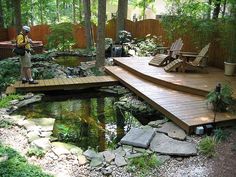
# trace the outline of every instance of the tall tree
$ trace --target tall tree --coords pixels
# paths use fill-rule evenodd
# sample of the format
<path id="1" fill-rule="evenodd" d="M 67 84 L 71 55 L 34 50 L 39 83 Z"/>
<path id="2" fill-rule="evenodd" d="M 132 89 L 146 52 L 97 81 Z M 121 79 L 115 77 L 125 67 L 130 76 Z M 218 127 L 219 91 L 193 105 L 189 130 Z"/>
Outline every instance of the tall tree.
<path id="1" fill-rule="evenodd" d="M 4 24 L 3 11 L 2 4 L 2 0 L 0 0 L 0 28 L 4 28 Z"/>
<path id="2" fill-rule="evenodd" d="M 127 19 L 128 9 L 128 0 L 124 0 L 124 18 Z"/>
<path id="3" fill-rule="evenodd" d="M 125 15 L 128 13 L 124 11 L 128 9 L 123 7 L 125 7 L 125 5 L 127 5 L 128 0 L 119 0 L 118 5 L 118 13 L 117 17 L 116 30 L 116 42 L 119 42 L 119 31 L 121 31 L 125 29 Z"/>
<path id="4" fill-rule="evenodd" d="M 91 17 L 90 0 L 83 0 L 84 8 L 85 20 L 85 24 L 86 40 L 86 45 L 87 49 L 90 49 L 92 45 L 92 41 L 91 28 Z"/>
<path id="5" fill-rule="evenodd" d="M 82 15 L 83 9 L 82 0 L 79 0 L 79 6 L 78 4 L 79 8 L 79 16 L 78 14 L 79 22 L 83 21 L 82 20 Z"/>
<path id="6" fill-rule="evenodd" d="M 21 0 L 15 0 L 14 7 L 16 23 L 15 22 L 16 26 L 17 33 L 19 33 L 21 30 L 22 25 L 21 20 Z"/>
<path id="7" fill-rule="evenodd" d="M 98 68 L 104 66 L 105 62 L 105 30 L 106 12 L 106 0 L 98 0 L 98 21 L 97 38 L 97 42 L 96 59 L 96 67 Z"/>
<path id="8" fill-rule="evenodd" d="M 76 4 L 77 6 L 76 0 L 73 0 L 73 23 L 76 24 L 77 23 L 76 18 Z"/>
<path id="9" fill-rule="evenodd" d="M 213 9 L 209 8 L 208 11 L 207 18 L 210 19 L 211 17 L 211 10 Z M 212 0 L 208 0 L 209 7 L 210 6 L 212 5 Z"/>
<path id="10" fill-rule="evenodd" d="M 33 27 L 34 23 L 34 9 L 33 0 L 31 0 L 31 12 L 30 16 L 31 20 L 31 24 Z"/>
<path id="11" fill-rule="evenodd" d="M 220 11 L 221 4 L 221 0 L 215 0 L 214 3 L 215 7 L 213 13 L 213 19 L 218 19 L 218 18 Z"/>
<path id="12" fill-rule="evenodd" d="M 56 12 L 57 16 L 57 21 L 60 22 L 60 13 L 59 0 L 56 0 L 56 10 L 57 8 Z"/>

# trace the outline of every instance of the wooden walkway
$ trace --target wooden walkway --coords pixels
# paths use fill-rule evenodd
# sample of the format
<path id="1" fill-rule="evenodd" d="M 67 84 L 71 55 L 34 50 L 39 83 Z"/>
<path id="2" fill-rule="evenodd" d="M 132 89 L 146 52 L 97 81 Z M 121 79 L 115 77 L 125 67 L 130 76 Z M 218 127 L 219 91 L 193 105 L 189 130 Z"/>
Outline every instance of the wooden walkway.
<path id="1" fill-rule="evenodd" d="M 73 78 L 57 79 L 37 80 L 40 84 L 23 84 L 19 81 L 17 81 L 14 85 L 9 87 L 6 92 L 7 94 L 11 93 L 15 91 L 40 92 L 44 91 L 61 90 L 68 90 L 83 89 L 92 87 L 96 87 L 114 85 L 119 83 L 118 80 L 111 76 L 100 76 L 94 77 L 96 76 L 90 76 L 92 77 Z"/>
<path id="2" fill-rule="evenodd" d="M 222 71 L 214 68 L 209 68 L 209 74 L 173 73 L 167 73 L 161 68 L 155 67 L 148 65 L 150 58 L 116 58 L 114 61 L 118 66 L 105 67 L 107 72 L 115 77 L 131 90 L 169 118 L 182 128 L 189 133 L 193 133 L 195 126 L 206 124 L 213 123 L 214 117 L 213 111 L 207 107 L 205 97 L 208 92 L 215 87 L 216 83 L 221 82 L 230 82 L 235 90 L 236 86 L 236 79 L 233 77 L 225 77 Z M 218 123 L 226 121 L 236 120 L 236 116 L 228 113 L 216 113 L 216 122 Z"/>

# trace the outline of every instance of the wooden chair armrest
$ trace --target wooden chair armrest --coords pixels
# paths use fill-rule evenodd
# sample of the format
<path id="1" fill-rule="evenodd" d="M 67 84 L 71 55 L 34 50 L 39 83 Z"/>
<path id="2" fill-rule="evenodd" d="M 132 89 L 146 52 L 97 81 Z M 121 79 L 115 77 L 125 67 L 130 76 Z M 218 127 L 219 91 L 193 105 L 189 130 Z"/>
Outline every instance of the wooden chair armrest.
<path id="1" fill-rule="evenodd" d="M 197 55 L 199 53 L 195 52 L 186 52 L 182 51 L 179 53 L 192 55 Z"/>

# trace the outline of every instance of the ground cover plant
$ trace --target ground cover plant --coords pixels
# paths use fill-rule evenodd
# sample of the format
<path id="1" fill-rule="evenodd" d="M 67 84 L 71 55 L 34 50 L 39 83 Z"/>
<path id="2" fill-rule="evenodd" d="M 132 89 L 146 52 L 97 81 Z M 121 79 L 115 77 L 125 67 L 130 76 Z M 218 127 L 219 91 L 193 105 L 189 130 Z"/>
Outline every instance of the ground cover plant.
<path id="1" fill-rule="evenodd" d="M 21 98 L 21 95 L 17 94 L 12 94 L 10 95 L 9 95 L 0 99 L 0 108 L 5 108 L 9 106 L 10 105 L 10 101 L 15 100 L 17 100 Z"/>
<path id="2" fill-rule="evenodd" d="M 43 172 L 39 167 L 32 165 L 29 164 L 26 159 L 22 156 L 16 151 L 11 148 L 0 144 L 0 176 L 5 177 L 51 177 L 51 175 L 49 175 Z"/>

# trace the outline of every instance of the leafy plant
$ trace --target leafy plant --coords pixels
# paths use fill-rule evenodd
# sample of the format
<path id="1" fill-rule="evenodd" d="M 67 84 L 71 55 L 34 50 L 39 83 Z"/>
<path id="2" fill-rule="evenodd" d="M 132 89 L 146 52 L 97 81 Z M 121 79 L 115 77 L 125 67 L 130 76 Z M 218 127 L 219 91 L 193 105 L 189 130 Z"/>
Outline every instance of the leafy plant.
<path id="1" fill-rule="evenodd" d="M 45 154 L 46 153 L 42 150 L 38 148 L 34 147 L 33 147 L 29 149 L 27 153 L 27 156 L 32 157 L 30 156 L 35 156 L 39 158 L 43 157 Z"/>
<path id="2" fill-rule="evenodd" d="M 1 160 L 0 163 L 0 176 L 5 177 L 51 177 L 53 176 L 44 173 L 39 167 L 29 164 L 25 158 L 26 157 L 21 156 L 18 152 L 13 149 L 9 147 L 6 147 L 0 144 L 0 157 L 4 157 L 4 160 Z"/>
<path id="3" fill-rule="evenodd" d="M 22 98 L 21 97 L 21 96 L 17 94 L 13 94 L 9 95 L 5 97 L 0 100 L 0 108 L 5 108 L 9 106 L 10 105 L 10 101 L 18 99 Z"/>
<path id="4" fill-rule="evenodd" d="M 217 142 L 223 141 L 227 140 L 230 134 L 228 131 L 225 131 L 219 128 L 218 128 L 214 130 L 214 136 Z"/>
<path id="5" fill-rule="evenodd" d="M 119 38 L 119 43 L 121 44 L 128 43 L 132 41 L 132 37 L 130 32 L 123 30 L 118 32 L 120 33 L 118 34 Z"/>
<path id="6" fill-rule="evenodd" d="M 144 156 L 135 158 L 129 160 L 128 164 L 127 169 L 129 172 L 137 172 L 137 171 L 143 175 L 147 173 L 149 169 L 159 166 L 161 164 L 156 155 L 154 154 L 150 155 L 152 156 L 145 154 L 142 155 Z"/>
<path id="7" fill-rule="evenodd" d="M 199 152 L 208 157 L 211 157 L 215 155 L 215 148 L 217 141 L 215 138 L 216 137 L 212 137 L 208 136 L 204 138 L 200 141 L 199 146 Z"/>
<path id="8" fill-rule="evenodd" d="M 0 128 L 11 128 L 12 124 L 11 122 L 7 120 L 1 119 L 0 122 Z"/>
<path id="9" fill-rule="evenodd" d="M 48 37 L 48 45 L 47 45 L 50 49 L 55 48 L 60 51 L 70 50 L 75 43 L 73 35 L 73 25 L 70 23 L 66 23 L 66 22 L 64 23 L 57 24 L 55 25 L 51 25 L 50 29 L 51 31 L 50 35 Z"/>
<path id="10" fill-rule="evenodd" d="M 218 85 L 218 86 L 207 95 L 207 103 L 211 103 L 213 106 L 213 110 L 217 112 L 223 112 L 229 110 L 230 112 L 230 107 L 232 106 L 233 100 L 233 96 L 232 98 L 233 93 L 233 89 L 228 84 L 224 84 L 221 88 L 221 84 Z"/>

